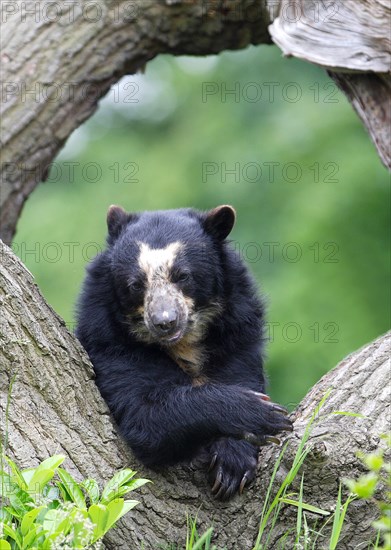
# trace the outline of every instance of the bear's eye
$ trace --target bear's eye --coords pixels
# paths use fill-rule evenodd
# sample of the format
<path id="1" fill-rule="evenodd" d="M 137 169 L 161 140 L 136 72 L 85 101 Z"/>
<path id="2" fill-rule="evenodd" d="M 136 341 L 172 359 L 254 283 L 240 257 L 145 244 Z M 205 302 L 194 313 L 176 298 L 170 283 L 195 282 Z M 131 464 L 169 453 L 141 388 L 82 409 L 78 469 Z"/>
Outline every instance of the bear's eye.
<path id="1" fill-rule="evenodd" d="M 144 289 L 144 285 L 143 281 L 137 280 L 135 281 L 133 281 L 129 282 L 129 287 L 131 291 L 138 292 Z"/>
<path id="2" fill-rule="evenodd" d="M 186 272 L 178 272 L 173 275 L 173 281 L 176 283 L 183 283 L 189 281 L 190 277 L 190 274 Z"/>

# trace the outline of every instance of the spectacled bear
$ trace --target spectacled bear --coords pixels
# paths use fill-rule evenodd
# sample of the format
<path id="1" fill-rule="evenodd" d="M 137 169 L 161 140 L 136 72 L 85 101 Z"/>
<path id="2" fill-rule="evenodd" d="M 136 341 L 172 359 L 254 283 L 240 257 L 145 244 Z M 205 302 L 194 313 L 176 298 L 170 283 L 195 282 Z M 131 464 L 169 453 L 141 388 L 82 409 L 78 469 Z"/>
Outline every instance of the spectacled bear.
<path id="1" fill-rule="evenodd" d="M 293 429 L 285 409 L 271 402 L 266 395 L 262 353 L 263 343 L 264 307 L 257 295 L 255 284 L 239 255 L 226 240 L 235 222 L 235 210 L 230 206 L 221 206 L 207 212 L 185 209 L 127 214 L 121 207 L 111 206 L 107 214 L 108 233 L 107 248 L 90 263 L 78 303 L 77 335 L 90 357 L 96 373 L 96 382 L 114 417 L 122 434 L 138 458 L 147 466 L 157 468 L 192 459 L 199 453 L 207 454 L 212 491 L 218 499 L 228 499 L 253 479 L 256 473 L 259 446 L 275 440 L 275 433 Z"/>

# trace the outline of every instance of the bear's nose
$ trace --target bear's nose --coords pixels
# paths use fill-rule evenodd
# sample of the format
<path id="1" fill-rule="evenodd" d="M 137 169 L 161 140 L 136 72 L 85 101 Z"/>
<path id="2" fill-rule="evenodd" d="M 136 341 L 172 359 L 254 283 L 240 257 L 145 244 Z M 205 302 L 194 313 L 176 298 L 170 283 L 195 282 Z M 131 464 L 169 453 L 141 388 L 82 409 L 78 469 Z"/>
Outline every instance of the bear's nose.
<path id="1" fill-rule="evenodd" d="M 158 313 L 154 313 L 152 316 L 152 321 L 155 329 L 162 334 L 166 334 L 172 332 L 176 328 L 177 324 L 177 313 L 174 309 L 170 309 L 164 310 Z"/>

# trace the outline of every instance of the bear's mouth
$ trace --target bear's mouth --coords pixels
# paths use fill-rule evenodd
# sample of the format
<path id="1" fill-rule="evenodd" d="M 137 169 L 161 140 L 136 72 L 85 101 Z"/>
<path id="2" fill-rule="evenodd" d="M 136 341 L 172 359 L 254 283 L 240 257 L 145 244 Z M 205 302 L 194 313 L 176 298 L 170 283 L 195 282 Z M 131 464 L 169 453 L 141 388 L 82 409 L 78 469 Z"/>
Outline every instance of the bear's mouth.
<path id="1" fill-rule="evenodd" d="M 131 334 L 139 341 L 148 344 L 159 344 L 168 347 L 175 345 L 187 334 L 191 324 L 191 322 L 187 322 L 182 319 L 178 326 L 177 326 L 171 331 L 164 334 L 155 330 L 153 324 L 139 312 L 136 314 L 128 314 L 126 321 Z"/>
<path id="2" fill-rule="evenodd" d="M 176 344 L 184 337 L 186 330 L 182 328 L 176 330 L 174 333 L 166 335 L 156 334 L 156 332 L 152 330 L 152 331 L 148 328 L 151 336 L 155 342 L 165 346 L 169 347 Z"/>
<path id="3" fill-rule="evenodd" d="M 176 343 L 181 340 L 181 339 L 184 335 L 184 331 L 180 329 L 180 330 L 177 331 L 172 335 L 166 338 L 165 341 L 170 345 Z"/>

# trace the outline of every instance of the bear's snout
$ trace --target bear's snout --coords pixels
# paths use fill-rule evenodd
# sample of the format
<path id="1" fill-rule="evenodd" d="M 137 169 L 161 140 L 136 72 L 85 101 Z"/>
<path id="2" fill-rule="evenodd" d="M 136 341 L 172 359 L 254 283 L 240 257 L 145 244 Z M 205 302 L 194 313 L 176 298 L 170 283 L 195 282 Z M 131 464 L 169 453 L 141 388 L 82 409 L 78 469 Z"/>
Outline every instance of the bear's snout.
<path id="1" fill-rule="evenodd" d="M 151 318 L 155 330 L 165 335 L 170 333 L 176 329 L 178 321 L 178 315 L 176 310 L 172 307 L 166 308 L 163 303 L 162 307 L 152 313 Z"/>
<path id="2" fill-rule="evenodd" d="M 162 287 L 151 292 L 146 298 L 145 317 L 144 317 L 146 326 L 153 337 L 160 342 L 168 345 L 178 341 L 184 334 L 186 330 L 188 314 L 186 304 L 181 293 L 172 288 Z"/>

